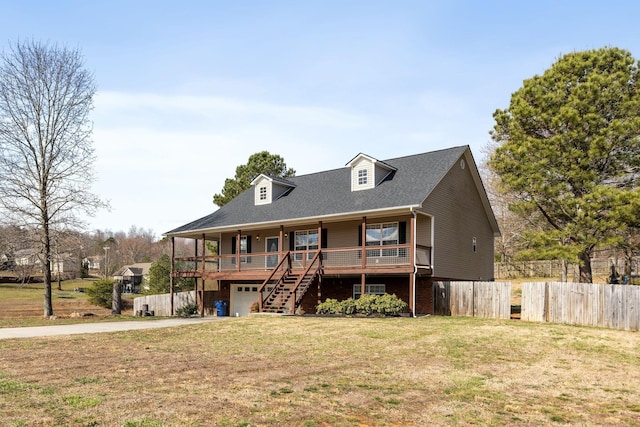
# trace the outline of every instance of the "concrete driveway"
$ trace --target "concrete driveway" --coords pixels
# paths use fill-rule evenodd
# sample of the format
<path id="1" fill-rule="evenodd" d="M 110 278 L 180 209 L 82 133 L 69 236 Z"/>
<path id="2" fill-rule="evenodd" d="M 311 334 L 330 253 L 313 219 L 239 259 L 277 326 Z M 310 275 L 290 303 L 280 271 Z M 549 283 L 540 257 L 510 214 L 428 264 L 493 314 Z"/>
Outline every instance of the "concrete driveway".
<path id="1" fill-rule="evenodd" d="M 203 318 L 175 318 L 156 320 L 111 322 L 83 323 L 64 325 L 41 326 L 33 327 L 5 328 L 0 328 L 0 339 L 23 338 L 41 337 L 67 335 L 100 333 L 159 328 L 171 327 L 210 322 L 224 319 L 224 317 L 207 317 Z"/>

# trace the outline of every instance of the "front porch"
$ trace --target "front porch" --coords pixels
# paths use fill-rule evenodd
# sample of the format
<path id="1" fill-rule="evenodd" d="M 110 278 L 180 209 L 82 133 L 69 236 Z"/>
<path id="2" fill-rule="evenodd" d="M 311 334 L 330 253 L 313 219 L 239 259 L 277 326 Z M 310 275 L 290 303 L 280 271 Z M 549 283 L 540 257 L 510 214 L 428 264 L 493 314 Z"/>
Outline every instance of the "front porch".
<path id="1" fill-rule="evenodd" d="M 367 293 L 367 277 L 403 277 L 408 296 L 407 301 L 411 310 L 415 313 L 415 290 L 416 276 L 429 277 L 433 275 L 432 260 L 432 246 L 421 244 L 431 242 L 431 218 L 424 215 L 408 215 L 404 216 L 389 216 L 372 219 L 365 217 L 329 223 L 301 224 L 293 226 L 266 227 L 232 231 L 221 230 L 215 233 L 191 233 L 181 239 L 191 239 L 193 243 L 188 243 L 194 256 L 176 256 L 175 237 L 172 237 L 172 278 L 181 277 L 195 278 L 203 290 L 205 282 L 216 281 L 218 288 L 222 282 L 227 286 L 252 285 L 248 288 L 254 293 L 261 312 L 280 312 L 295 313 L 310 288 L 317 284 L 316 301 L 321 303 L 323 278 L 348 277 L 359 280 L 362 295 Z"/>
<path id="2" fill-rule="evenodd" d="M 427 277 L 433 275 L 430 265 L 415 264 L 410 254 L 416 253 L 416 259 L 431 260 L 431 247 L 418 247 L 414 250 L 411 245 L 388 245 L 384 249 L 367 247 L 325 249 L 314 251 L 289 251 L 282 254 L 268 252 L 237 255 L 212 255 L 188 257 L 174 257 L 172 277 L 190 277 L 198 279 L 204 288 L 204 281 L 213 281 L 236 284 L 249 283 L 258 284 L 258 303 L 260 312 L 288 313 L 293 314 L 304 304 L 307 308 L 322 301 L 323 291 L 322 286 L 323 280 L 334 280 L 338 278 L 349 278 L 350 282 L 357 281 L 360 287 L 359 295 L 369 293 L 368 277 L 377 277 L 376 282 L 380 282 L 380 277 L 404 277 L 406 291 L 402 292 L 411 312 L 415 312 L 415 276 Z M 196 285 L 196 295 L 200 294 Z M 317 292 L 308 292 L 314 288 Z"/>

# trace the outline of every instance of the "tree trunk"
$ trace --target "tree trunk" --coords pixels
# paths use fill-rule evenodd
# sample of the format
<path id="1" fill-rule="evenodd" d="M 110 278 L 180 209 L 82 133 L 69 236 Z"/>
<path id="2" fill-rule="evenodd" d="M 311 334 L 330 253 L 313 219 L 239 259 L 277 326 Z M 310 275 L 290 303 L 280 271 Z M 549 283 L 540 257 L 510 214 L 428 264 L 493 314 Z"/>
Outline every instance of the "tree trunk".
<path id="1" fill-rule="evenodd" d="M 122 292 L 122 287 L 120 281 L 115 281 L 113 285 L 112 292 L 112 314 L 121 314 L 122 302 L 121 294 Z"/>
<path id="2" fill-rule="evenodd" d="M 624 248 L 623 252 L 624 256 L 624 273 L 623 273 L 627 280 L 627 283 L 629 283 L 629 280 L 632 273 L 633 256 L 633 252 L 628 248 Z"/>
<path id="3" fill-rule="evenodd" d="M 51 247 L 48 221 L 44 221 L 43 233 L 44 241 L 44 316 L 47 317 L 53 316 L 52 295 L 52 285 L 51 262 Z"/>
<path id="4" fill-rule="evenodd" d="M 563 282 L 567 282 L 568 280 L 568 261 L 565 259 L 561 259 L 561 274 L 560 281 Z"/>
<path id="5" fill-rule="evenodd" d="M 592 283 L 593 278 L 592 277 L 592 272 L 590 256 L 592 250 L 586 249 L 580 254 L 579 279 L 580 283 Z"/>

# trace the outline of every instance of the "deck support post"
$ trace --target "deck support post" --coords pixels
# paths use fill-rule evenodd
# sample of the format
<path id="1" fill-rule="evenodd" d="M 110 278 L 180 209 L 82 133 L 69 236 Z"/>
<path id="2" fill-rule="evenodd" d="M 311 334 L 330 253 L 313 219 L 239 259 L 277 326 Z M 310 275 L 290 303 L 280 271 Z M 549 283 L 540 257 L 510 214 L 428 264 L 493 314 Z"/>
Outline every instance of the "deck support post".
<path id="1" fill-rule="evenodd" d="M 361 265 L 362 269 L 361 280 L 361 296 L 365 295 L 366 288 L 365 283 L 365 279 L 366 280 L 364 271 L 366 267 L 366 228 L 367 220 L 366 222 L 366 216 L 362 218 L 361 235 L 361 244 L 362 242 L 361 251 Z"/>
<path id="2" fill-rule="evenodd" d="M 241 264 L 240 260 L 241 260 L 240 254 L 241 248 L 241 236 L 242 238 L 241 230 L 238 230 L 237 234 L 236 243 L 236 263 L 237 271 L 241 270 Z"/>
<path id="3" fill-rule="evenodd" d="M 413 317 L 415 317 L 416 311 L 416 288 L 415 290 L 416 282 L 416 275 L 417 267 L 416 269 L 415 250 L 417 241 L 416 236 L 417 225 L 416 220 L 416 214 L 412 215 L 410 220 L 409 235 L 410 242 L 409 249 L 409 257 L 410 263 L 413 268 L 414 272 L 410 274 L 409 293 L 409 310 Z"/>
<path id="4" fill-rule="evenodd" d="M 200 313 L 201 317 L 204 317 L 204 313 L 205 309 L 204 305 L 205 287 L 205 279 L 204 279 L 206 267 L 206 237 L 204 232 L 202 235 L 202 266 L 201 271 L 202 271 L 201 275 L 202 287 L 200 299 L 201 305 L 200 309 Z M 197 277 L 196 280 L 197 283 Z"/>
<path id="5" fill-rule="evenodd" d="M 171 250 L 170 283 L 170 315 L 173 316 L 174 314 L 174 276 L 175 268 L 174 264 L 175 260 L 175 237 L 171 236 Z"/>
<path id="6" fill-rule="evenodd" d="M 198 238 L 194 239 L 194 264 L 195 262 L 194 269 L 195 271 L 199 270 L 198 265 L 198 259 L 199 255 L 198 250 Z M 196 276 L 194 284 L 195 300 L 196 305 L 198 305 L 198 281 Z"/>
<path id="7" fill-rule="evenodd" d="M 278 252 L 279 254 L 278 259 L 278 263 L 282 260 L 283 256 L 283 252 L 284 244 L 283 239 L 284 241 L 284 227 L 282 224 L 280 227 L 279 235 Z"/>

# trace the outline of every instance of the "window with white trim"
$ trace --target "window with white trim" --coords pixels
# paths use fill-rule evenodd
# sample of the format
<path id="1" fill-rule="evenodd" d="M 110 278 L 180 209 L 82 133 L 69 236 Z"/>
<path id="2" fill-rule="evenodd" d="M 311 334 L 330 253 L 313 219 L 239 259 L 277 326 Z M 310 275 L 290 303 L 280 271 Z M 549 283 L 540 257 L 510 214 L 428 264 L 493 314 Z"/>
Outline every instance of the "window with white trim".
<path id="1" fill-rule="evenodd" d="M 399 245 L 399 222 L 391 222 L 393 223 L 369 224 L 366 227 L 366 246 L 380 246 Z M 367 257 L 394 256 L 398 256 L 398 249 L 381 249 L 373 250 L 367 249 Z"/>
<path id="2" fill-rule="evenodd" d="M 380 295 L 384 295 L 386 292 L 386 284 L 365 284 L 365 293 L 367 294 Z M 356 299 L 360 298 L 362 289 L 361 284 L 353 284 L 353 298 Z"/>
<path id="3" fill-rule="evenodd" d="M 313 230 L 295 231 L 294 250 L 297 251 L 308 251 L 307 255 L 307 259 L 312 259 L 318 249 L 318 244 L 319 240 L 318 235 L 318 229 Z M 295 260 L 303 260 L 303 254 L 301 253 L 295 253 Z"/>
<path id="4" fill-rule="evenodd" d="M 359 169 L 358 172 L 358 185 L 362 186 L 363 185 L 367 185 L 368 183 L 368 170 L 366 169 Z"/>
<path id="5" fill-rule="evenodd" d="M 267 200 L 267 187 L 265 186 L 261 186 L 259 189 L 259 199 L 260 201 L 264 201 Z"/>

